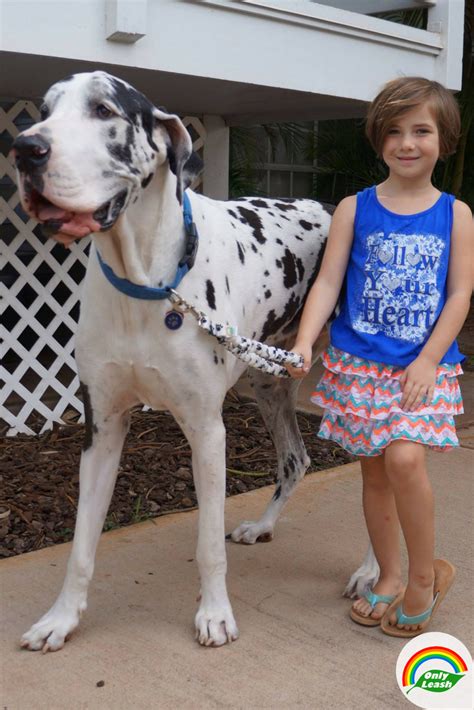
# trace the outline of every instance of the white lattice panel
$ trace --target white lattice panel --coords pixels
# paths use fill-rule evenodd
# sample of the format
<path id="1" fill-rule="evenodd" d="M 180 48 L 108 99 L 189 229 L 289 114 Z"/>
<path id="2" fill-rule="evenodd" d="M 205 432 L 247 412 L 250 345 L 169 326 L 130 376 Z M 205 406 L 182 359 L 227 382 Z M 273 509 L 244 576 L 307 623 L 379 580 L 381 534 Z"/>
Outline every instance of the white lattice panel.
<path id="1" fill-rule="evenodd" d="M 62 422 L 66 410 L 74 410 L 82 415 L 82 404 L 78 396 L 79 384 L 73 354 L 75 332 L 78 318 L 81 284 L 87 262 L 89 239 L 82 239 L 68 251 L 52 240 L 45 240 L 38 235 L 37 223 L 25 215 L 20 206 L 13 165 L 8 157 L 0 153 L 0 227 L 3 236 L 0 246 L 0 268 L 2 272 L 0 312 L 3 324 L 4 340 L 2 347 L 3 375 L 4 382 L 0 391 L 0 415 L 8 426 L 8 435 L 12 436 L 20 432 L 32 434 L 50 428 L 54 422 Z M 5 109 L 0 106 L 0 135 L 7 133 L 11 140 L 19 132 L 16 124 L 23 122 L 22 131 L 28 118 L 38 120 L 38 110 L 32 102 L 20 101 Z M 199 151 L 204 145 L 205 128 L 196 117 L 187 117 L 182 120 L 192 136 L 194 150 Z M 199 190 L 202 182 L 199 177 L 191 187 Z"/>

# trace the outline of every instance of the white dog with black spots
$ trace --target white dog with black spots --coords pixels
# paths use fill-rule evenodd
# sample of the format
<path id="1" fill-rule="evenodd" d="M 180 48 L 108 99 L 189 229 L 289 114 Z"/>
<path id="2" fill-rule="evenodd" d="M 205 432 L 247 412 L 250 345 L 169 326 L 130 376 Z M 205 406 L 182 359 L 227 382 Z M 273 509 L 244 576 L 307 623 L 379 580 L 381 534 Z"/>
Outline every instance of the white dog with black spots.
<path id="1" fill-rule="evenodd" d="M 171 302 L 143 300 L 120 293 L 104 276 L 98 257 L 119 277 L 139 286 L 165 288 L 172 282 L 189 244 L 183 221 L 183 196 L 186 191 L 200 238 L 198 251 L 187 255 L 189 270 L 178 287 L 181 296 L 219 323 L 236 325 L 240 334 L 281 347 L 292 346 L 305 297 L 318 272 L 330 223 L 331 208 L 311 200 L 249 198 L 218 202 L 185 189 L 201 167 L 199 158 L 193 154 L 190 137 L 179 118 L 153 106 L 140 92 L 118 79 L 100 71 L 75 75 L 56 84 L 46 93 L 40 122 L 18 136 L 13 146 L 23 207 L 51 236 L 66 245 L 92 233 L 92 244 L 84 286 L 75 350 L 86 414 L 86 433 L 80 468 L 80 492 L 74 541 L 64 584 L 54 605 L 22 638 L 23 647 L 43 651 L 60 649 L 76 627 L 87 604 L 87 591 L 93 573 L 96 550 L 114 486 L 131 407 L 140 403 L 172 412 L 192 448 L 193 473 L 199 506 L 197 557 L 201 583 L 200 604 L 194 621 L 199 644 L 218 647 L 239 637 L 227 591 L 224 516 L 225 484 L 225 430 L 221 414 L 225 394 L 237 381 L 247 367 L 199 328 L 194 318 L 187 316 L 174 331 L 164 323 Z M 253 386 L 263 417 L 277 449 L 278 463 L 276 490 L 260 521 L 243 523 L 230 535 L 233 541 L 251 544 L 261 539 L 271 539 L 278 516 L 310 463 L 296 422 L 295 405 L 299 380 L 277 379 L 254 370 Z M 362 591 L 378 573 L 372 556 L 351 581 L 351 590 Z"/>

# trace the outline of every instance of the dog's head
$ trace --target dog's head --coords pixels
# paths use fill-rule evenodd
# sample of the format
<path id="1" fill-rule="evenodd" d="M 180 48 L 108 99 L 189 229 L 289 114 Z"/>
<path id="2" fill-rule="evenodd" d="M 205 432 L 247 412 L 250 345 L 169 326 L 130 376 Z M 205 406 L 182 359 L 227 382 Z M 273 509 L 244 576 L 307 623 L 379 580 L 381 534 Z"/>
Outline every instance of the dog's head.
<path id="1" fill-rule="evenodd" d="M 177 198 L 181 203 L 183 191 L 201 168 L 200 160 L 193 154 L 190 136 L 178 116 L 157 108 L 142 94 L 125 82 L 100 71 L 74 75 L 53 85 L 45 96 L 40 122 L 22 133 L 15 139 L 12 149 L 16 164 L 22 205 L 28 214 L 44 224 L 46 233 L 62 233 L 64 242 L 96 232 L 110 229 L 138 191 L 147 187 L 158 167 L 167 162 L 177 178 Z"/>

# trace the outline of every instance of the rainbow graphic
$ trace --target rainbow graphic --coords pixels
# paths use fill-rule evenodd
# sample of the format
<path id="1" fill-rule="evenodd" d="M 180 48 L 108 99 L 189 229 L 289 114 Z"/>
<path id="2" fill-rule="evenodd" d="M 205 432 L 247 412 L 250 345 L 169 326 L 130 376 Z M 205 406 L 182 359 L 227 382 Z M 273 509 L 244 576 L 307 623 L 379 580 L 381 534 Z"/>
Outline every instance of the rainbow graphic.
<path id="1" fill-rule="evenodd" d="M 458 653 L 446 647 L 440 646 L 431 646 L 417 652 L 409 659 L 404 668 L 402 676 L 402 685 L 405 686 L 416 684 L 416 674 L 419 668 L 425 663 L 429 661 L 442 660 L 450 665 L 455 673 L 465 673 L 468 669 L 466 663 Z"/>

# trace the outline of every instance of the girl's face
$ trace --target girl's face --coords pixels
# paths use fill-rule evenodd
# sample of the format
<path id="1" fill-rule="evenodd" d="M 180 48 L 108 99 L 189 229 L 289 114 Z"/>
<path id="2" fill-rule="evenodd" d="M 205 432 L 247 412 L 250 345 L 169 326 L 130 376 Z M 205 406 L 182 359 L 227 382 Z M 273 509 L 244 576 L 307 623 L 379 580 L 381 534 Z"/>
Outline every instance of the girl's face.
<path id="1" fill-rule="evenodd" d="M 439 135 L 436 120 L 427 104 L 422 104 L 397 118 L 389 128 L 383 145 L 382 156 L 391 173 L 404 178 L 430 178 L 439 157 Z"/>

